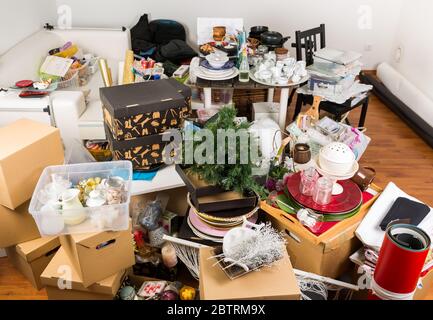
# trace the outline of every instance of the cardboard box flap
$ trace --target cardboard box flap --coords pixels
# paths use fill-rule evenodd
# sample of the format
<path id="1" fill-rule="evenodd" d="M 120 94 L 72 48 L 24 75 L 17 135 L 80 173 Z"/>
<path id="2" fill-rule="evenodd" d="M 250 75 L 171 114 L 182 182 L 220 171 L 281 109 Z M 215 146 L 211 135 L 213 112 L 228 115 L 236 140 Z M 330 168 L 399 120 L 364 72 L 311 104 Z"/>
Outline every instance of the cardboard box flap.
<path id="1" fill-rule="evenodd" d="M 86 288 L 85 288 L 79 275 L 75 269 L 70 259 L 67 255 L 64 249 L 61 247 L 41 275 L 41 282 L 45 285 L 58 288 L 59 284 L 67 286 L 70 279 L 70 289 L 81 291 L 113 295 L 117 292 L 126 273 L 126 270 L 122 270 L 117 273 Z"/>
<path id="2" fill-rule="evenodd" d="M 101 249 L 107 247 L 112 243 L 114 243 L 121 236 L 121 232 L 100 232 L 102 233 L 81 234 L 75 235 L 71 235 L 72 239 L 79 245 L 91 249 Z"/>
<path id="3" fill-rule="evenodd" d="M 19 244 L 15 247 L 17 252 L 22 258 L 28 262 L 31 262 L 43 256 L 47 256 L 55 250 L 60 246 L 60 242 L 58 237 L 44 237 Z"/>
<path id="4" fill-rule="evenodd" d="M 27 119 L 21 119 L 7 126 L 0 128 L 0 159 L 4 159 L 15 153 L 17 149 L 23 146 L 27 146 L 32 144 L 57 131 L 59 129 L 38 122 Z M 33 134 L 29 134 L 30 131 Z"/>

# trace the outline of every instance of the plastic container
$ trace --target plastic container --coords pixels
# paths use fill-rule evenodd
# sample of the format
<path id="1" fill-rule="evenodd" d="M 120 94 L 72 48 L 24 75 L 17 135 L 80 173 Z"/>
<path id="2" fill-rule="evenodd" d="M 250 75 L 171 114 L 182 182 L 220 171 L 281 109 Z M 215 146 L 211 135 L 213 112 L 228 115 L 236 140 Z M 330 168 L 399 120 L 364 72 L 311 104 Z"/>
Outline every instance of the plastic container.
<path id="1" fill-rule="evenodd" d="M 97 232 L 106 231 L 120 231 L 127 230 L 129 226 L 129 209 L 132 174 L 132 165 L 130 161 L 114 161 L 110 162 L 98 162 L 77 164 L 58 166 L 52 166 L 45 168 L 40 177 L 34 192 L 30 203 L 29 210 L 35 221 L 42 236 L 48 236 Z M 41 202 L 47 195 L 47 185 L 53 182 L 54 175 L 59 180 L 72 182 L 70 188 L 74 188 L 81 180 L 97 177 L 104 179 L 120 177 L 124 180 L 124 188 L 125 190 L 122 202 L 119 204 L 105 205 L 97 207 L 73 207 L 68 209 L 62 210 L 57 206 L 50 205 L 48 210 L 45 203 Z M 58 190 L 58 184 L 54 189 Z"/>
<path id="2" fill-rule="evenodd" d="M 57 82 L 57 89 L 66 89 L 72 87 L 79 87 L 80 85 L 79 77 L 77 72 L 73 70 L 72 71 L 68 71 L 68 73 L 62 78 Z"/>

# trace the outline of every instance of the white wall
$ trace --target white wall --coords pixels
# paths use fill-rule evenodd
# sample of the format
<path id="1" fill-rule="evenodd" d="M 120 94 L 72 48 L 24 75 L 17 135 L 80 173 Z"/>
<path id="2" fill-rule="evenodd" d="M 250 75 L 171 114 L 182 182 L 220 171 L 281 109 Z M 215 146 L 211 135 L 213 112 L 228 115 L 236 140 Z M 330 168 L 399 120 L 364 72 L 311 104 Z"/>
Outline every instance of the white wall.
<path id="1" fill-rule="evenodd" d="M 136 0 L 56 0 L 58 5 L 69 5 L 72 10 L 72 25 L 78 27 L 108 27 L 133 26 L 138 20 L 141 13 L 149 13 L 152 19 L 165 18 L 177 20 L 185 25 L 189 33 L 191 43 L 195 43 L 196 27 L 196 18 L 200 16 L 227 17 L 243 17 L 248 30 L 252 25 L 269 25 L 271 29 L 293 36 L 295 31 L 306 29 L 317 26 L 321 23 L 327 23 L 327 30 L 328 46 L 349 50 L 364 52 L 365 69 L 374 69 L 379 62 L 390 59 L 393 40 L 393 35 L 397 28 L 401 5 L 403 0 L 317 0 L 313 1 L 283 0 L 167 0 L 150 1 Z M 359 28 L 363 6 L 370 6 L 372 16 L 372 29 L 363 30 Z M 365 51 L 366 46 L 371 46 L 371 51 Z"/>
<path id="2" fill-rule="evenodd" d="M 403 7 L 400 21 L 393 46 L 393 53 L 401 47 L 401 58 L 399 62 L 393 57 L 390 62 L 395 68 L 432 100 L 433 100 L 433 38 L 432 34 L 433 28 L 433 1 L 429 0 L 415 0 L 413 1 L 406 1 Z"/>
<path id="3" fill-rule="evenodd" d="M 2 54 L 15 44 L 42 28 L 42 27 L 46 22 L 55 23 L 55 11 L 56 9 L 55 0 L 3 0 L 0 12 L 0 55 Z"/>

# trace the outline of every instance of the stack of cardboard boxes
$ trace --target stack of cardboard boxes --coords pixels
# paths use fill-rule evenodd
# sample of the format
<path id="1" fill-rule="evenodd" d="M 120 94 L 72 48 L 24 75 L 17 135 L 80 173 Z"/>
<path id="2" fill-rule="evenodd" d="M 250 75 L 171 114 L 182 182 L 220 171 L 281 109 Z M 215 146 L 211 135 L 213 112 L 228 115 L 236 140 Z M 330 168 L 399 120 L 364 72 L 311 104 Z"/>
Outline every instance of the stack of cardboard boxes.
<path id="1" fill-rule="evenodd" d="M 135 259 L 132 239 L 131 230 L 116 232 L 105 232 L 97 233 L 60 236 L 60 242 L 61 246 L 51 261 L 41 275 L 41 283 L 46 286 L 48 298 L 52 300 L 85 300 L 89 299 L 102 300 L 112 300 L 115 296 L 126 274 L 126 270 L 135 264 Z"/>
<path id="2" fill-rule="evenodd" d="M 45 167 L 64 164 L 64 153 L 59 130 L 45 124 L 23 119 L 0 129 L 0 248 L 5 248 L 10 261 L 32 284 L 38 291 L 46 286 L 48 299 L 112 299 L 121 285 L 126 269 L 134 265 L 135 261 L 131 231 L 105 232 L 42 238 L 33 218 L 28 211 L 29 203 L 39 178 Z"/>
<path id="3" fill-rule="evenodd" d="M 64 153 L 59 130 L 47 125 L 30 120 L 22 119 L 8 126 L 0 128 L 0 247 L 5 248 L 12 264 L 23 273 L 36 289 L 41 290 L 40 275 L 47 265 L 60 245 L 58 238 L 41 238 L 40 234 L 33 218 L 28 212 L 29 202 L 40 175 L 45 167 L 64 163 Z"/>

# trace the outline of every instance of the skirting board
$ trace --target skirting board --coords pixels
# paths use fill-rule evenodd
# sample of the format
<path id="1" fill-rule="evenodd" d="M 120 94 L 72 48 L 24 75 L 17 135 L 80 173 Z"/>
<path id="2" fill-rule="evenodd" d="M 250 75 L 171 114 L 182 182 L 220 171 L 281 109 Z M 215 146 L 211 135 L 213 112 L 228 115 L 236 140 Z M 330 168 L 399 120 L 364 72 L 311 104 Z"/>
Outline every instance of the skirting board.
<path id="1" fill-rule="evenodd" d="M 363 83 L 370 84 L 374 87 L 373 91 L 377 97 L 404 121 L 424 140 L 433 148 L 433 127 L 426 122 L 415 112 L 408 106 L 404 103 L 387 88 L 378 78 L 373 75 L 367 74 L 361 74 L 360 78 Z"/>

